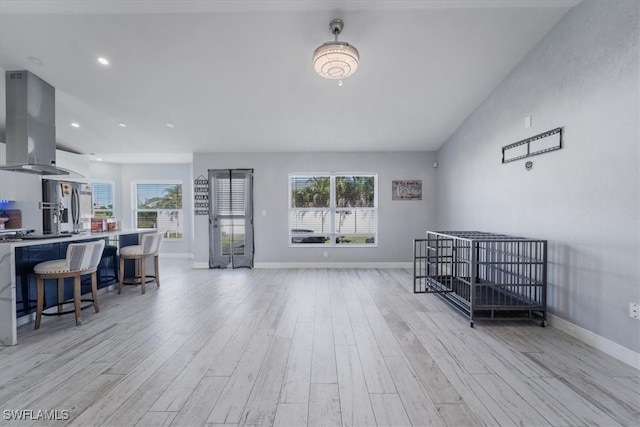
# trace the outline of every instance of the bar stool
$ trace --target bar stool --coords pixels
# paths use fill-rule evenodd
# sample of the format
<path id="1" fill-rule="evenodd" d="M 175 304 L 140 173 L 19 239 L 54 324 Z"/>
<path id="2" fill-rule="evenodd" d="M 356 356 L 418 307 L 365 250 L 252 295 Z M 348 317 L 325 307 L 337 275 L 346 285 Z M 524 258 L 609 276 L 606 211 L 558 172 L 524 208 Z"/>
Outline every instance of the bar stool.
<path id="1" fill-rule="evenodd" d="M 53 260 L 42 262 L 34 266 L 37 280 L 37 303 L 35 329 L 39 329 L 42 315 L 57 315 L 75 313 L 76 325 L 81 325 L 81 309 L 87 307 L 81 307 L 81 302 L 93 302 L 94 310 L 99 313 L 97 294 L 97 277 L 96 272 L 105 244 L 104 240 L 92 241 L 92 242 L 69 244 L 65 259 Z M 58 313 L 43 313 L 44 305 L 44 283 L 45 279 L 58 279 Z M 74 278 L 73 296 L 74 310 L 62 311 L 62 307 L 65 303 L 64 298 L 64 278 Z M 81 299 L 81 275 L 91 274 L 91 287 L 92 299 Z"/>
<path id="2" fill-rule="evenodd" d="M 155 280 L 158 287 L 160 286 L 159 275 L 159 270 L 158 255 L 163 238 L 163 233 L 151 233 L 149 234 L 143 234 L 139 245 L 133 245 L 120 248 L 120 278 L 118 288 L 118 294 L 121 293 L 124 282 L 124 261 L 128 259 L 134 259 L 136 275 L 133 282 L 125 283 L 128 284 L 138 285 L 138 280 L 141 287 L 141 293 L 145 294 L 145 284 Z M 146 260 L 150 257 L 154 258 L 154 271 L 155 276 L 148 276 L 146 273 Z M 152 280 L 147 280 L 148 277 Z"/>

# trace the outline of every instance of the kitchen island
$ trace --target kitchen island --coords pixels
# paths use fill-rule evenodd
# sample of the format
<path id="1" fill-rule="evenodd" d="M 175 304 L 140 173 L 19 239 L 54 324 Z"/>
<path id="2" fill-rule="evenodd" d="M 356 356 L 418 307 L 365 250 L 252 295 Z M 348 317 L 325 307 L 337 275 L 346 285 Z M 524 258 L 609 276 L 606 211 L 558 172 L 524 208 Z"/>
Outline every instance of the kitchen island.
<path id="1" fill-rule="evenodd" d="M 26 279 L 18 276 L 24 273 L 24 254 L 30 252 L 40 252 L 41 261 L 49 259 L 55 259 L 64 258 L 67 244 L 71 243 L 101 239 L 118 240 L 118 246 L 126 246 L 138 243 L 138 235 L 156 230 L 148 230 L 125 230 L 97 233 L 75 234 L 35 240 L 20 240 L 0 242 L 0 345 L 13 345 L 17 344 L 18 313 L 17 308 L 17 282 Z M 20 319 L 31 320 L 32 314 L 27 310 Z M 28 295 L 22 295 L 21 299 L 28 299 Z M 26 280 L 30 279 L 28 273 Z"/>

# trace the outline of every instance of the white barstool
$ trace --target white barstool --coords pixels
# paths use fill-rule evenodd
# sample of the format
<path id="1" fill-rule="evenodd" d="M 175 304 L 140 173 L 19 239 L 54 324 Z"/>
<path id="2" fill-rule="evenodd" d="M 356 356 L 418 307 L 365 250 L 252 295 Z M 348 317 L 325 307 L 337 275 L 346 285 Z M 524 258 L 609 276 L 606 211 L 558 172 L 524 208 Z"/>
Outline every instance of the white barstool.
<path id="1" fill-rule="evenodd" d="M 87 307 L 81 307 L 81 302 L 93 302 L 94 310 L 99 313 L 99 308 L 97 296 L 97 277 L 96 272 L 105 244 L 104 240 L 69 244 L 65 259 L 45 261 L 34 266 L 37 279 L 37 301 L 35 329 L 39 329 L 42 315 L 55 315 L 75 313 L 76 325 L 81 325 L 81 309 Z M 45 279 L 58 279 L 58 313 L 43 313 L 44 305 L 44 283 Z M 73 300 L 75 310 L 61 311 L 64 303 L 64 279 L 72 277 L 74 281 Z M 92 299 L 81 299 L 81 275 L 91 274 L 91 287 Z"/>
<path id="2" fill-rule="evenodd" d="M 155 281 L 158 287 L 160 286 L 158 256 L 163 237 L 163 233 L 151 233 L 147 234 L 143 234 L 139 245 L 133 245 L 120 248 L 120 278 L 118 288 L 118 294 L 121 293 L 124 282 L 124 262 L 128 259 L 133 259 L 135 263 L 136 278 L 132 282 L 126 284 L 138 284 L 138 280 L 141 287 L 141 293 L 145 294 L 145 285 L 149 282 Z M 146 276 L 146 260 L 150 257 L 154 258 L 154 271 L 155 276 Z M 152 280 L 147 281 L 148 277 Z"/>

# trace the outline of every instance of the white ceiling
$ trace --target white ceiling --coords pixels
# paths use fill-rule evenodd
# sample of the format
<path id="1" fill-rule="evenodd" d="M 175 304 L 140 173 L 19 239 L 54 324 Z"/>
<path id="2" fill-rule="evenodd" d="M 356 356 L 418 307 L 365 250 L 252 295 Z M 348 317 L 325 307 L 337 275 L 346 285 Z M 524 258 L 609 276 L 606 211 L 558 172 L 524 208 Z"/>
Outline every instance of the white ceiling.
<path id="1" fill-rule="evenodd" d="M 377 1 L 245 1 L 124 1 L 110 0 L 52 1 L 0 0 L 0 68 L 4 70 L 28 69 L 56 87 L 56 123 L 58 147 L 118 162 L 163 161 L 189 162 L 193 152 L 363 151 L 421 151 L 438 149 L 460 125 L 577 0 Z M 342 86 L 314 74 L 310 56 L 316 47 L 332 38 L 327 24 L 338 16 L 346 23 L 340 39 L 356 46 L 362 59 L 357 73 L 345 80 Z M 0 128 L 4 129 L 5 101 L 0 102 Z M 96 63 L 99 55 L 112 61 L 107 68 Z M 71 128 L 70 122 L 78 122 L 81 128 Z M 4 77 L 0 89 L 4 99 Z"/>

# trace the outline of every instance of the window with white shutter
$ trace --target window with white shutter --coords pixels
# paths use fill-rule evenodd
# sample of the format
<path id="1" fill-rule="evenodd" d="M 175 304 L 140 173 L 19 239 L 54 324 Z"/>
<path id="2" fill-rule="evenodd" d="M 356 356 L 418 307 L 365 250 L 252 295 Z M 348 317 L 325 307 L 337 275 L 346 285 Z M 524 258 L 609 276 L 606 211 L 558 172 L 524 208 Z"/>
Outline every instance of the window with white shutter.
<path id="1" fill-rule="evenodd" d="M 134 219 L 135 227 L 140 229 L 153 228 L 163 233 L 165 239 L 170 239 L 178 240 L 183 238 L 182 181 L 163 181 L 161 182 L 134 182 L 132 194 L 134 201 Z"/>
<path id="2" fill-rule="evenodd" d="M 289 239 L 291 246 L 326 246 L 330 245 L 351 246 L 377 246 L 378 222 L 377 193 L 377 174 L 322 174 L 289 174 Z"/>
<path id="3" fill-rule="evenodd" d="M 245 226 L 245 212 L 246 194 L 245 196 L 246 180 L 243 178 L 235 178 L 230 179 L 222 179 L 216 180 L 217 184 L 217 191 L 215 192 L 217 213 L 221 235 L 222 255 L 229 255 L 233 246 L 234 255 L 239 255 L 244 254 Z"/>
<path id="4" fill-rule="evenodd" d="M 92 191 L 94 217 L 99 218 L 112 218 L 114 215 L 114 181 L 91 181 Z"/>

